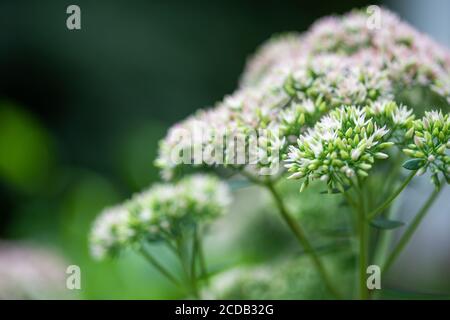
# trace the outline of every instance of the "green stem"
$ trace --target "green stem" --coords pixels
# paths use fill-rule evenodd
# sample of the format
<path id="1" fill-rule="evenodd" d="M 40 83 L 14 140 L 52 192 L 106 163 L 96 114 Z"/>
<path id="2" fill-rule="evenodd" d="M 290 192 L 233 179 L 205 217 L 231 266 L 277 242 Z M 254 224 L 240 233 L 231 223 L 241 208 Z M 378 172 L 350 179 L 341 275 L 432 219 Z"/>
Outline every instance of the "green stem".
<path id="1" fill-rule="evenodd" d="M 191 275 L 191 273 L 189 269 L 188 263 L 186 260 L 183 248 L 183 243 L 179 238 L 177 241 L 177 251 L 180 262 L 186 277 L 187 282 L 189 285 L 188 287 L 195 299 L 200 299 L 200 297 L 196 284 L 195 280 Z"/>
<path id="2" fill-rule="evenodd" d="M 197 243 L 199 260 L 200 266 L 200 270 L 202 279 L 204 279 L 205 283 L 208 284 L 209 282 L 209 274 L 208 274 L 206 262 L 204 252 L 203 243 L 199 234 L 198 230 L 196 230 L 195 238 Z"/>
<path id="3" fill-rule="evenodd" d="M 139 250 L 139 251 L 148 262 L 154 267 L 169 280 L 173 283 L 178 286 L 180 286 L 180 284 L 178 280 L 162 265 L 142 246 L 141 246 Z"/>
<path id="4" fill-rule="evenodd" d="M 410 225 L 404 233 L 396 246 L 388 257 L 382 269 L 382 273 L 387 272 L 409 241 L 428 211 L 431 206 L 436 199 L 440 191 L 444 188 L 440 187 L 434 190 L 433 192 L 419 211 L 414 218 Z"/>
<path id="5" fill-rule="evenodd" d="M 361 300 L 366 300 L 368 297 L 368 290 L 366 280 L 367 276 L 366 271 L 367 271 L 368 251 L 368 224 L 365 217 L 364 195 L 361 190 L 359 199 L 358 222 L 358 227 L 360 239 L 359 240 L 359 291 Z"/>
<path id="6" fill-rule="evenodd" d="M 384 181 L 382 190 L 384 191 L 377 195 L 381 196 L 383 199 L 386 194 L 390 194 L 395 184 L 399 177 L 400 171 L 402 167 L 402 162 L 404 161 L 404 157 L 402 153 L 399 153 L 395 158 L 395 159 L 391 165 L 391 167 L 386 173 L 387 177 Z"/>
<path id="7" fill-rule="evenodd" d="M 343 194 L 346 200 L 351 206 L 355 210 L 357 210 L 358 207 L 356 203 L 352 198 L 348 192 L 349 191 L 344 192 Z"/>
<path id="8" fill-rule="evenodd" d="M 192 239 L 192 245 L 191 264 L 191 276 L 192 280 L 195 284 L 196 287 L 197 275 L 196 266 L 197 262 L 198 250 L 198 243 L 196 237 L 197 231 L 197 227 L 194 227 L 194 233 Z"/>
<path id="9" fill-rule="evenodd" d="M 367 220 L 371 220 L 386 209 L 390 204 L 406 187 L 415 175 L 417 170 L 414 170 L 397 190 L 382 204 L 367 215 Z"/>
<path id="10" fill-rule="evenodd" d="M 392 241 L 393 234 L 392 230 L 383 230 L 381 229 L 376 231 L 377 233 L 373 257 L 373 264 L 380 266 L 383 266 L 387 257 L 387 253 L 389 252 L 389 245 Z M 395 182 L 399 177 L 400 171 L 402 167 L 401 165 L 404 160 L 404 156 L 400 153 L 395 157 L 395 160 L 388 172 L 386 172 L 387 178 L 383 184 L 384 184 L 383 192 L 377 196 L 384 198 L 392 192 L 395 187 Z M 385 210 L 385 219 L 391 219 L 391 217 L 395 217 L 398 213 L 397 206 L 392 205 Z M 376 299 L 381 295 L 381 290 L 375 290 L 370 292 L 370 296 L 372 299 Z"/>
<path id="11" fill-rule="evenodd" d="M 318 271 L 324 282 L 327 288 L 336 298 L 340 299 L 341 295 L 339 293 L 334 287 L 329 277 L 321 260 L 316 252 L 310 243 L 301 227 L 289 213 L 282 200 L 272 183 L 268 182 L 264 184 L 272 195 L 282 217 L 285 221 L 300 243 L 303 247 L 306 253 L 309 254 Z"/>

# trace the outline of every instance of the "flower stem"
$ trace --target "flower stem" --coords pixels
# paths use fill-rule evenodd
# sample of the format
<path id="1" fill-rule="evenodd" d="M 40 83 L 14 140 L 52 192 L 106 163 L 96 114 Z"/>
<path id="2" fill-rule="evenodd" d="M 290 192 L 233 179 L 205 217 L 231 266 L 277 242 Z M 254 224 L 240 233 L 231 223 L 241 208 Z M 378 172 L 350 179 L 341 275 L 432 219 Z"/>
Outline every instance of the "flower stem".
<path id="1" fill-rule="evenodd" d="M 431 206 L 436 199 L 440 191 L 444 188 L 440 187 L 434 190 L 425 203 L 416 215 L 410 225 L 404 233 L 396 246 L 388 257 L 382 269 L 382 273 L 387 272 L 406 245 L 409 241 L 428 211 Z"/>
<path id="2" fill-rule="evenodd" d="M 361 300 L 366 300 L 368 297 L 368 290 L 366 281 L 367 273 L 366 275 L 368 256 L 368 224 L 365 218 L 364 195 L 361 190 L 359 199 L 358 218 L 359 243 L 359 291 Z"/>
<path id="3" fill-rule="evenodd" d="M 181 239 L 177 239 L 177 249 L 178 257 L 180 261 L 182 267 L 185 274 L 188 285 L 188 288 L 191 292 L 195 299 L 200 299 L 200 295 L 197 287 L 196 280 L 192 275 L 188 261 L 186 261 L 185 249 L 183 246 L 183 242 Z"/>
<path id="4" fill-rule="evenodd" d="M 309 254 L 318 271 L 324 282 L 327 288 L 336 298 L 340 299 L 341 295 L 340 294 L 333 285 L 329 277 L 321 260 L 316 252 L 310 243 L 301 227 L 292 217 L 289 213 L 282 200 L 279 194 L 276 190 L 274 186 L 271 182 L 268 182 L 264 184 L 272 195 L 282 217 L 285 221 L 300 243 L 303 247 L 306 253 Z"/>
<path id="5" fill-rule="evenodd" d="M 406 187 L 415 175 L 417 170 L 414 170 L 397 190 L 382 204 L 367 215 L 367 220 L 371 220 L 374 218 L 386 209 L 390 204 Z"/>
<path id="6" fill-rule="evenodd" d="M 146 260 L 162 274 L 169 280 L 177 286 L 181 286 L 178 280 L 162 265 L 142 246 L 141 246 L 139 250 L 139 251 Z"/>
<path id="7" fill-rule="evenodd" d="M 207 285 L 209 281 L 209 275 L 207 269 L 206 260 L 205 260 L 203 243 L 201 239 L 201 237 L 198 230 L 196 230 L 195 237 L 197 243 L 198 251 L 198 257 L 199 259 L 201 276 L 204 280 Z"/>
<path id="8" fill-rule="evenodd" d="M 197 227 L 194 227 L 194 230 L 192 240 L 192 244 L 191 263 L 190 271 L 191 273 L 191 277 L 193 282 L 196 282 L 197 278 L 197 264 L 198 248 L 198 244 L 196 235 L 197 233 Z"/>

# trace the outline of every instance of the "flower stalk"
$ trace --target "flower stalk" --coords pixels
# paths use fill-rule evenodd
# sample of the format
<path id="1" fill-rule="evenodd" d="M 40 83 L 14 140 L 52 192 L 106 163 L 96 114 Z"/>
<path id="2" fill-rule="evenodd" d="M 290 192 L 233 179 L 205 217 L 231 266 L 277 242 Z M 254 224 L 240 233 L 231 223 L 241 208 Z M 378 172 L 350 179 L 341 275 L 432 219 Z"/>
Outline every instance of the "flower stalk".
<path id="1" fill-rule="evenodd" d="M 444 188 L 440 187 L 435 189 L 429 197 L 422 207 L 415 216 L 413 220 L 407 229 L 403 234 L 398 243 L 393 250 L 389 255 L 382 269 L 383 273 L 388 271 L 410 240 L 432 205 L 437 198 L 440 192 Z"/>
<path id="2" fill-rule="evenodd" d="M 400 187 L 389 196 L 387 200 L 378 207 L 370 212 L 367 216 L 367 218 L 369 221 L 373 219 L 385 210 L 397 197 L 407 186 L 414 177 L 416 174 L 417 170 L 413 170 L 410 174 Z"/>
<path id="3" fill-rule="evenodd" d="M 172 275 L 170 271 L 169 271 L 161 264 L 155 259 L 151 253 L 142 246 L 139 249 L 140 254 L 156 269 L 170 281 L 178 287 L 180 287 L 180 282 Z"/>
<path id="4" fill-rule="evenodd" d="M 361 187 L 359 190 L 359 199 L 357 217 L 358 221 L 359 241 L 359 296 L 361 300 L 366 300 L 368 297 L 368 290 L 366 280 L 367 275 L 366 273 L 368 262 L 368 252 L 369 226 L 366 219 L 365 212 L 365 198 Z"/>
<path id="5" fill-rule="evenodd" d="M 341 295 L 338 291 L 334 286 L 320 258 L 307 238 L 304 232 L 301 227 L 289 213 L 287 209 L 284 204 L 282 199 L 271 182 L 267 182 L 265 185 L 271 194 L 282 217 L 306 252 L 311 258 L 316 268 L 325 284 L 327 288 L 334 297 L 340 299 Z"/>

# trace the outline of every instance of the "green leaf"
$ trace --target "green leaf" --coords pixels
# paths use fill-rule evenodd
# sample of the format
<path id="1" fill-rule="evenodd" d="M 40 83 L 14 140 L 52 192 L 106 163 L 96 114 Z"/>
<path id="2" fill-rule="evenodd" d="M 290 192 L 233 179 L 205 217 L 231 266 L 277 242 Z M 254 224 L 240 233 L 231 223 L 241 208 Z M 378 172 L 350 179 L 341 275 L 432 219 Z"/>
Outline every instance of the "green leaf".
<path id="1" fill-rule="evenodd" d="M 402 166 L 406 169 L 411 170 L 417 170 L 421 168 L 425 163 L 426 162 L 422 159 L 416 158 L 412 159 L 411 159 L 404 162 Z"/>
<path id="2" fill-rule="evenodd" d="M 371 226 L 380 229 L 388 230 L 393 229 L 395 229 L 404 225 L 404 222 L 395 220 L 390 220 L 385 218 L 379 217 L 370 222 Z"/>

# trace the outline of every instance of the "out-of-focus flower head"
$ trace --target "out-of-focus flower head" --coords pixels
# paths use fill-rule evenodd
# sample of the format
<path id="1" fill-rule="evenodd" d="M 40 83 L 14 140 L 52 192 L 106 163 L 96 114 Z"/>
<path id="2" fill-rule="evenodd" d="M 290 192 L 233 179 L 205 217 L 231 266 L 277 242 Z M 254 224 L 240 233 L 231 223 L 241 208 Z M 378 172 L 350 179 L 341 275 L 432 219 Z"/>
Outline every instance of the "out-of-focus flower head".
<path id="1" fill-rule="evenodd" d="M 329 297 L 325 287 L 317 274 L 311 266 L 311 262 L 303 258 L 296 258 L 294 259 L 280 259 L 275 262 L 263 265 L 234 268 L 218 274 L 212 278 L 210 287 L 204 291 L 204 296 L 210 299 L 320 299 L 325 297 Z M 350 272 L 344 270 L 338 270 L 338 266 L 332 264 L 333 271 L 344 273 L 347 278 Z"/>
<path id="2" fill-rule="evenodd" d="M 138 245 L 142 240 L 155 241 L 170 238 L 176 238 L 184 231 L 194 225 L 209 223 L 215 218 L 224 213 L 231 200 L 230 192 L 226 184 L 213 176 L 199 174 L 185 177 L 176 184 L 156 184 L 149 189 L 133 196 L 130 200 L 121 205 L 104 210 L 94 223 L 90 238 L 92 255 L 96 258 L 100 259 L 117 254 L 122 249 L 129 246 Z"/>
<path id="3" fill-rule="evenodd" d="M 27 244 L 1 241 L 0 244 L 0 299 L 68 299 L 76 297 L 66 287 L 66 269 L 69 264 L 56 252 L 47 248 L 38 247 Z"/>
<path id="4" fill-rule="evenodd" d="M 295 32 L 288 33 L 285 33 L 272 36 L 269 40 L 262 44 L 255 55 L 248 59 L 246 67 L 247 70 L 252 70 L 252 72 L 244 72 L 241 79 L 241 84 L 244 86 L 254 85 L 263 78 L 266 73 L 275 65 L 280 64 L 280 59 L 285 59 L 294 60 L 302 56 L 303 56 L 300 38 L 300 34 Z"/>
<path id="5" fill-rule="evenodd" d="M 227 185 L 214 176 L 208 175 L 195 174 L 195 175 L 188 176 L 179 183 L 178 188 L 183 192 L 186 199 L 188 210 L 192 211 L 196 216 L 196 219 L 204 222 L 217 217 L 224 213 L 226 208 L 231 202 L 231 194 Z"/>
<path id="6" fill-rule="evenodd" d="M 325 54 L 334 55 L 338 58 L 345 57 L 351 59 L 354 65 L 360 65 L 368 62 L 379 71 L 385 70 L 388 74 L 389 79 L 394 80 L 399 89 L 415 85 L 427 86 L 438 94 L 444 97 L 450 104 L 450 78 L 448 70 L 450 69 L 450 55 L 447 49 L 441 46 L 425 35 L 420 33 L 389 10 L 381 9 L 379 13 L 381 18 L 380 25 L 372 28 L 367 27 L 368 13 L 364 10 L 355 10 L 342 16 L 331 16 L 320 19 L 305 34 L 291 34 L 285 37 L 278 37 L 263 45 L 248 62 L 242 77 L 242 86 L 252 86 L 260 81 L 273 70 L 281 66 L 292 65 L 299 61 L 311 58 L 315 59 L 318 55 Z"/>
<path id="7" fill-rule="evenodd" d="M 101 259 L 108 255 L 114 255 L 119 251 L 121 247 L 128 243 L 134 235 L 134 232 L 130 225 L 130 217 L 129 212 L 123 205 L 104 209 L 95 222 L 90 236 L 91 248 L 90 247 L 92 256 L 98 259 Z"/>

